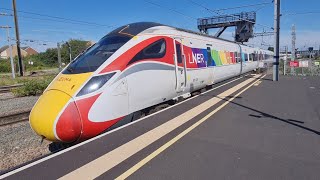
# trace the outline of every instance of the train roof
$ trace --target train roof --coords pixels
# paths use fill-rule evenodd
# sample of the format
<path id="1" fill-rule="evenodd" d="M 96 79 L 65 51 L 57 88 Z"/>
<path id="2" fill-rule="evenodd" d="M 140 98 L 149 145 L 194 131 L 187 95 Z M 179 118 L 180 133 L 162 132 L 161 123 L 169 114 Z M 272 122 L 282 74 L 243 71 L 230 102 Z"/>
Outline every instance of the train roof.
<path id="1" fill-rule="evenodd" d="M 185 32 L 202 36 L 212 38 L 223 41 L 237 44 L 248 47 L 247 45 L 237 42 L 220 38 L 214 36 L 193 31 L 166 25 L 158 23 L 152 22 L 136 22 L 138 23 L 133 23 L 122 26 L 112 31 L 113 32 L 108 33 L 108 35 L 119 34 L 117 33 L 129 35 L 133 37 L 147 29 L 158 26 L 165 26 L 170 27 L 179 31 L 181 31 Z M 259 48 L 259 49 L 263 50 L 264 49 Z"/>
<path id="2" fill-rule="evenodd" d="M 230 40 L 224 39 L 214 36 L 206 34 L 200 32 L 196 32 L 191 30 L 184 29 L 175 27 L 171 27 L 176 29 L 177 29 L 177 30 L 189 33 L 198 35 L 212 38 L 228 42 L 233 43 L 240 44 L 245 46 L 247 45 L 241 44 L 241 43 Z"/>
<path id="3" fill-rule="evenodd" d="M 107 35 L 119 34 L 117 33 L 129 35 L 131 36 L 135 36 L 143 31 L 152 27 L 161 26 L 165 26 L 163 25 L 158 23 L 150 22 L 136 22 L 138 23 L 133 23 L 122 26 L 114 30 Z"/>

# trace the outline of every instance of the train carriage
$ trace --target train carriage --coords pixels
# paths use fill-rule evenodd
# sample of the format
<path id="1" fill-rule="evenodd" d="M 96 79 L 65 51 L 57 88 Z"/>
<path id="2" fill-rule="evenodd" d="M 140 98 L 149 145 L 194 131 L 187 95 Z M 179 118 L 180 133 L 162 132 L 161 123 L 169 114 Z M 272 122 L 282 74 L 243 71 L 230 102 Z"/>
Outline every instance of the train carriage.
<path id="1" fill-rule="evenodd" d="M 190 96 L 192 92 L 226 79 L 257 69 L 261 62 L 272 60 L 271 52 L 243 45 L 194 32 L 155 23 L 142 22 L 123 26 L 109 33 L 99 41 L 76 57 L 52 82 L 44 92 L 32 110 L 30 117 L 30 125 L 37 134 L 51 141 L 72 142 L 81 141 L 95 136 L 111 128 L 129 121 L 132 114 L 154 105 L 181 97 L 185 98 Z"/>

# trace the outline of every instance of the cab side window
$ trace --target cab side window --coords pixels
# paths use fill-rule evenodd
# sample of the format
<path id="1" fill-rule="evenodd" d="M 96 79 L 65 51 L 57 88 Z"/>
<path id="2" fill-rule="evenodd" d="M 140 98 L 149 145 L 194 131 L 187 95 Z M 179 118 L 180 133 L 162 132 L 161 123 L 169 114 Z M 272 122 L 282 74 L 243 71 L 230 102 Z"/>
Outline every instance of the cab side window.
<path id="1" fill-rule="evenodd" d="M 177 57 L 177 61 L 178 63 L 182 63 L 182 56 L 181 45 L 180 44 L 176 44 L 176 49 Z"/>
<path id="2" fill-rule="evenodd" d="M 142 50 L 138 53 L 129 61 L 128 65 L 129 65 L 138 61 L 146 59 L 152 59 L 161 58 L 165 56 L 166 52 L 166 43 L 165 39 L 161 39 L 151 44 Z"/>

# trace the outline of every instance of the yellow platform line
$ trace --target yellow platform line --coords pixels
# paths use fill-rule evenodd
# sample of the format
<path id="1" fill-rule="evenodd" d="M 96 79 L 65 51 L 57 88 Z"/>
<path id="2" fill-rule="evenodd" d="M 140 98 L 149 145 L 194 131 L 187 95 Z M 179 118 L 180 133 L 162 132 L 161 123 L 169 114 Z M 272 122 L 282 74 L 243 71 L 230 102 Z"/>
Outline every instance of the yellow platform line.
<path id="1" fill-rule="evenodd" d="M 115 149 L 96 159 L 73 171 L 60 178 L 61 179 L 93 179 L 101 175 L 130 157 L 151 144 L 174 130 L 206 110 L 221 101 L 223 97 L 229 96 L 234 93 L 238 90 L 253 82 L 260 75 L 256 75 L 255 77 L 247 79 L 247 80 L 229 89 L 218 95 L 218 97 L 214 97 L 201 104 L 182 114 L 155 128 L 126 143 Z"/>
<path id="2" fill-rule="evenodd" d="M 116 180 L 120 180 L 125 179 L 135 172 L 139 169 L 158 155 L 176 142 L 184 136 L 190 132 L 201 124 L 207 120 L 213 115 L 224 107 L 228 104 L 245 91 L 254 85 L 257 81 L 261 81 L 259 80 L 257 80 L 249 86 L 244 89 L 237 94 L 235 96 L 228 100 L 220 106 L 210 113 L 194 124 L 178 135 L 162 146 L 152 153 L 135 165 L 129 169 L 121 175 L 120 176 L 116 178 Z"/>

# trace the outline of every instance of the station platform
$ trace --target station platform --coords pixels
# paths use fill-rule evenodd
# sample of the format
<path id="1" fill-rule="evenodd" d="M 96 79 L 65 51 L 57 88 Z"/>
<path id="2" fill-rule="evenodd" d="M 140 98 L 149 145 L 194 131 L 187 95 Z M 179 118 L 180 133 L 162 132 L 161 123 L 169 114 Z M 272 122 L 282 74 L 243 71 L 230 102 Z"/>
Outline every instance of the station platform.
<path id="1" fill-rule="evenodd" d="M 26 165 L 2 175 L 0 178 L 15 179 L 154 179 L 319 179 L 320 165 L 320 84 L 319 77 L 297 77 L 281 76 L 279 82 L 273 82 L 271 75 L 248 75 L 217 84 L 210 90 L 165 109 L 126 125 Z"/>

